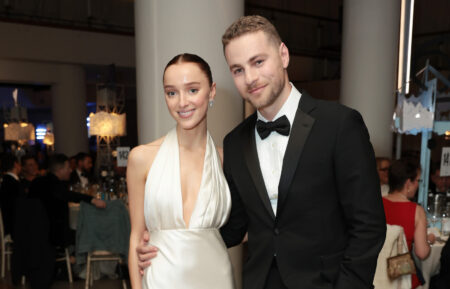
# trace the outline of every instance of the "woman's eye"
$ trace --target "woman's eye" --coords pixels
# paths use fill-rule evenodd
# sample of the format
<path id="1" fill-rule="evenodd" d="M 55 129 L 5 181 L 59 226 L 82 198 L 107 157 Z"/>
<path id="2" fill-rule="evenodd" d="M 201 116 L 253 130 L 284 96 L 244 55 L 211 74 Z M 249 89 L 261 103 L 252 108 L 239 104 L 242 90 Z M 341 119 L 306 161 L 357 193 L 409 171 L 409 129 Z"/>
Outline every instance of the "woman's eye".
<path id="1" fill-rule="evenodd" d="M 167 96 L 171 97 L 175 95 L 175 92 L 173 91 L 169 91 L 165 93 L 167 94 Z"/>
<path id="2" fill-rule="evenodd" d="M 194 88 L 190 89 L 189 88 L 189 93 L 194 94 L 198 92 L 198 89 L 192 89 Z"/>

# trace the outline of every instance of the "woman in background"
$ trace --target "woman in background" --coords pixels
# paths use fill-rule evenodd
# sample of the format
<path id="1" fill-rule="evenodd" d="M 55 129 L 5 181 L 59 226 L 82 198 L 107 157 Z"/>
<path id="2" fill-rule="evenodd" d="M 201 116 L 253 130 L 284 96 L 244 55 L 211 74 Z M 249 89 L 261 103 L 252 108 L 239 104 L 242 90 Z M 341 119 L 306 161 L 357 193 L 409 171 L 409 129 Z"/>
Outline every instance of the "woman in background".
<path id="1" fill-rule="evenodd" d="M 413 242 L 414 244 L 414 252 L 417 257 L 422 260 L 426 258 L 430 252 L 430 245 L 435 239 L 433 234 L 427 235 L 427 221 L 425 211 L 421 206 L 414 202 L 410 201 L 415 195 L 418 188 L 421 172 L 420 167 L 404 160 L 395 160 L 391 165 L 388 171 L 390 192 L 387 196 L 383 197 L 383 201 L 387 224 L 394 225 L 399 225 L 403 227 L 406 238 L 409 251 L 411 252 Z M 417 288 L 420 284 L 416 274 L 412 274 L 412 288 Z"/>

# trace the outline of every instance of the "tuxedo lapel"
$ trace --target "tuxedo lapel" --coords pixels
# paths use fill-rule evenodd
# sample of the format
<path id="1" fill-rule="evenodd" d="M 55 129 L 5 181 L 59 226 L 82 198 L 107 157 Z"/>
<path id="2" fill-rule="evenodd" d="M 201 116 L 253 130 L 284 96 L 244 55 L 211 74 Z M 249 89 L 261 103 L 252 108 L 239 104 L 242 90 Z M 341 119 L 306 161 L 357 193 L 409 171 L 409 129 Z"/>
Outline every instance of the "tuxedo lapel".
<path id="1" fill-rule="evenodd" d="M 254 114 L 251 121 L 249 121 L 247 127 L 243 130 L 244 135 L 242 137 L 243 142 L 244 154 L 248 170 L 250 174 L 256 189 L 265 207 L 274 220 L 275 217 L 265 185 L 261 170 L 258 156 L 256 147 L 255 134 L 256 114 Z"/>
<path id="2" fill-rule="evenodd" d="M 310 112 L 316 107 L 314 99 L 305 92 L 302 92 L 302 94 L 295 118 L 292 126 L 288 143 L 284 157 L 281 175 L 278 190 L 278 197 L 277 212 L 280 212 L 281 207 L 286 199 L 290 185 L 292 182 L 306 140 L 314 123 L 315 119 L 308 114 Z"/>

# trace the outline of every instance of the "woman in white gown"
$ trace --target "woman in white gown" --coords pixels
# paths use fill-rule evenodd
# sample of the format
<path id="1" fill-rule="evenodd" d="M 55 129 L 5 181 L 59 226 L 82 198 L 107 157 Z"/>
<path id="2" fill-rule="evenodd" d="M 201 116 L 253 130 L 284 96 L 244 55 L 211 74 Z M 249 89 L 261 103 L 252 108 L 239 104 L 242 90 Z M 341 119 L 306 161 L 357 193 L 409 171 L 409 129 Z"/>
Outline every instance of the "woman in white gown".
<path id="1" fill-rule="evenodd" d="M 136 147 L 130 153 L 127 172 L 131 226 L 129 265 L 131 284 L 133 288 L 166 289 L 230 289 L 234 288 L 232 269 L 227 250 L 218 230 L 227 220 L 231 206 L 230 194 L 221 166 L 221 150 L 217 150 L 207 130 L 207 109 L 211 106 L 215 96 L 215 87 L 208 64 L 198 56 L 190 54 L 182 54 L 173 58 L 165 67 L 163 79 L 165 98 L 171 116 L 175 119 L 177 124 L 166 136 L 151 143 Z M 150 231 L 150 245 L 158 247 L 158 254 L 152 261 L 152 265 L 146 269 L 142 277 L 139 272 L 136 248 L 145 230 Z"/>

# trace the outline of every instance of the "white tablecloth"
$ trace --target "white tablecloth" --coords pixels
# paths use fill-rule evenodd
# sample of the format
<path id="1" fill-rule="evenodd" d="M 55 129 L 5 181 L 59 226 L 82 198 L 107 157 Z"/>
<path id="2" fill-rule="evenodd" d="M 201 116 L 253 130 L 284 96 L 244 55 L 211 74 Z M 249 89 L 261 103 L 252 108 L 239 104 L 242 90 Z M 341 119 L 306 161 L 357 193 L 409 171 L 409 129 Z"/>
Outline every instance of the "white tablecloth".
<path id="1" fill-rule="evenodd" d="M 80 208 L 80 204 L 78 203 L 74 203 L 70 202 L 69 205 L 69 226 L 72 230 L 76 230 L 77 228 L 78 215 Z"/>

